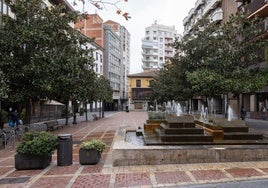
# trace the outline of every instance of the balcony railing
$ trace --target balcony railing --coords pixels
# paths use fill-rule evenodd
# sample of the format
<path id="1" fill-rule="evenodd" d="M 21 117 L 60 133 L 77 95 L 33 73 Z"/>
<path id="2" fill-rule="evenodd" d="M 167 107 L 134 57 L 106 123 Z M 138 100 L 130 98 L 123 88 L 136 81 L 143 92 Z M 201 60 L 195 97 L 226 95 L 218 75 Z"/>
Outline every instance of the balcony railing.
<path id="1" fill-rule="evenodd" d="M 211 15 L 211 21 L 215 22 L 216 21 L 221 21 L 223 18 L 223 13 L 222 9 L 220 9 L 218 10 Z"/>
<path id="2" fill-rule="evenodd" d="M 203 11 L 204 16 L 205 15 L 211 10 L 215 9 L 217 6 L 219 2 L 220 4 L 221 0 L 211 0 L 205 7 Z"/>
<path id="3" fill-rule="evenodd" d="M 132 99 L 135 100 L 146 100 L 150 99 L 150 96 L 152 92 L 152 88 L 132 88 Z"/>
<path id="4" fill-rule="evenodd" d="M 267 8 L 267 3 L 268 3 L 266 0 L 256 0 L 258 1 L 253 1 L 245 6 L 245 10 L 248 16 L 251 16 L 249 15 L 256 13 L 254 12 L 260 11 L 258 14 L 260 14 L 261 10 L 262 11 L 264 11 L 264 14 L 266 12 L 267 15 L 267 9 L 266 10 L 264 9 L 262 10 L 262 8 L 266 6 Z"/>

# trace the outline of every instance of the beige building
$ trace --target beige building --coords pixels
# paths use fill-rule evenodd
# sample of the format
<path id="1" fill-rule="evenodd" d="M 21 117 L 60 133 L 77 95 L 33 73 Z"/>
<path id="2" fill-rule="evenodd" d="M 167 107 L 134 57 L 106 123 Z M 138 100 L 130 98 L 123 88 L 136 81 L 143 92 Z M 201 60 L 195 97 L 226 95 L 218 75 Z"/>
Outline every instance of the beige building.
<path id="1" fill-rule="evenodd" d="M 139 73 L 128 75 L 129 83 L 129 90 L 128 88 L 129 94 L 128 93 L 129 99 L 128 104 L 130 110 L 140 109 L 147 110 L 150 100 L 150 94 L 152 93 L 153 89 L 153 84 L 157 75 L 157 72 L 153 70 L 151 71 L 147 71 Z"/>

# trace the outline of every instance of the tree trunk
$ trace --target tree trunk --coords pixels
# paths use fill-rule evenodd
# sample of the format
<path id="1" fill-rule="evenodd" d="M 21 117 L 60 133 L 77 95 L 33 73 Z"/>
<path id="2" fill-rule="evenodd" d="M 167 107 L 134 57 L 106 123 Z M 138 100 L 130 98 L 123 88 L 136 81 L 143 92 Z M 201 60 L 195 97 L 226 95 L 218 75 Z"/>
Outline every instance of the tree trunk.
<path id="1" fill-rule="evenodd" d="M 69 102 L 67 100 L 65 103 L 65 125 L 68 125 L 68 121 L 69 117 L 67 116 L 69 116 L 68 105 Z"/>
<path id="2" fill-rule="evenodd" d="M 239 120 L 241 116 L 240 111 L 240 94 L 238 94 L 237 97 L 237 117 Z"/>
<path id="3" fill-rule="evenodd" d="M 88 112 L 87 114 L 88 111 L 87 106 L 87 102 L 85 102 L 84 105 L 85 113 L 86 121 L 88 121 Z"/>
<path id="4" fill-rule="evenodd" d="M 26 109 L 25 114 L 25 124 L 30 124 L 31 122 L 31 100 L 29 97 L 27 100 L 26 98 L 25 107 L 25 111 Z"/>
<path id="5" fill-rule="evenodd" d="M 72 100 L 73 116 L 73 124 L 77 124 L 76 117 L 76 113 L 75 108 L 76 110 L 76 101 Z"/>

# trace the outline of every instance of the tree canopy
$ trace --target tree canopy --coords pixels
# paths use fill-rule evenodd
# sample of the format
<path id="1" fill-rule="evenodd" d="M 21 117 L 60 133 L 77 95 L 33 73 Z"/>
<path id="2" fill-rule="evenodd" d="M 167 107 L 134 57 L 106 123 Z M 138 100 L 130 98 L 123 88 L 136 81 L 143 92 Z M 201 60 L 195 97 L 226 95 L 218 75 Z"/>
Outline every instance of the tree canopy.
<path id="1" fill-rule="evenodd" d="M 68 12 L 65 6 L 61 4 L 54 7 L 44 7 L 42 0 L 19 0 L 15 1 L 5 0 L 15 17 L 5 16 L 3 18 L 4 25 L 0 30 L 0 69 L 4 78 L 7 88 L 6 90 L 9 100 L 22 103 L 26 106 L 26 112 L 27 116 L 26 123 L 30 123 L 30 104 L 41 99 L 53 99 L 57 98 L 66 100 L 79 99 L 85 99 L 79 93 L 85 86 L 78 81 L 86 79 L 94 79 L 94 75 L 92 70 L 93 60 L 89 49 L 81 48 L 91 41 L 69 26 L 73 23 L 81 16 L 76 12 Z"/>
<path id="2" fill-rule="evenodd" d="M 267 68 L 260 66 L 260 62 L 264 61 L 264 56 L 259 52 L 263 52 L 267 44 L 267 40 L 261 36 L 263 32 L 259 26 L 263 23 L 260 18 L 248 19 L 244 14 L 239 12 L 238 14 L 232 15 L 227 23 L 220 25 L 213 22 L 209 23 L 206 19 L 200 20 L 198 25 L 195 26 L 191 35 L 184 36 L 181 40 L 176 41 L 173 45 L 177 53 L 172 60 L 172 64 L 165 67 L 156 83 L 159 97 L 165 96 L 167 91 L 173 92 L 173 99 L 181 99 L 192 96 L 204 96 L 211 97 L 220 94 L 224 94 L 230 92 L 237 96 L 244 92 L 252 93 L 257 91 L 267 84 Z M 168 80 L 168 85 L 162 83 Z"/>

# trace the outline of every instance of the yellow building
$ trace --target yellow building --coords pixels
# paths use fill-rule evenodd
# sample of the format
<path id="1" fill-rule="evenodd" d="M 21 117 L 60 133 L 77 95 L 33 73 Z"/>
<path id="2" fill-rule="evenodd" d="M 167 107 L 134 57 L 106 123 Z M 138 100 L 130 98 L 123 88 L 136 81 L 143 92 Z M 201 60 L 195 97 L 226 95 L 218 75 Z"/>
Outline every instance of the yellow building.
<path id="1" fill-rule="evenodd" d="M 151 95 L 153 89 L 152 88 L 154 82 L 157 75 L 156 71 L 147 71 L 143 72 L 129 75 L 128 76 L 129 89 L 128 87 L 129 94 L 128 92 L 129 100 L 129 109 L 132 110 L 138 109 L 142 109 L 146 110 L 149 102 L 150 102 L 150 93 Z"/>

